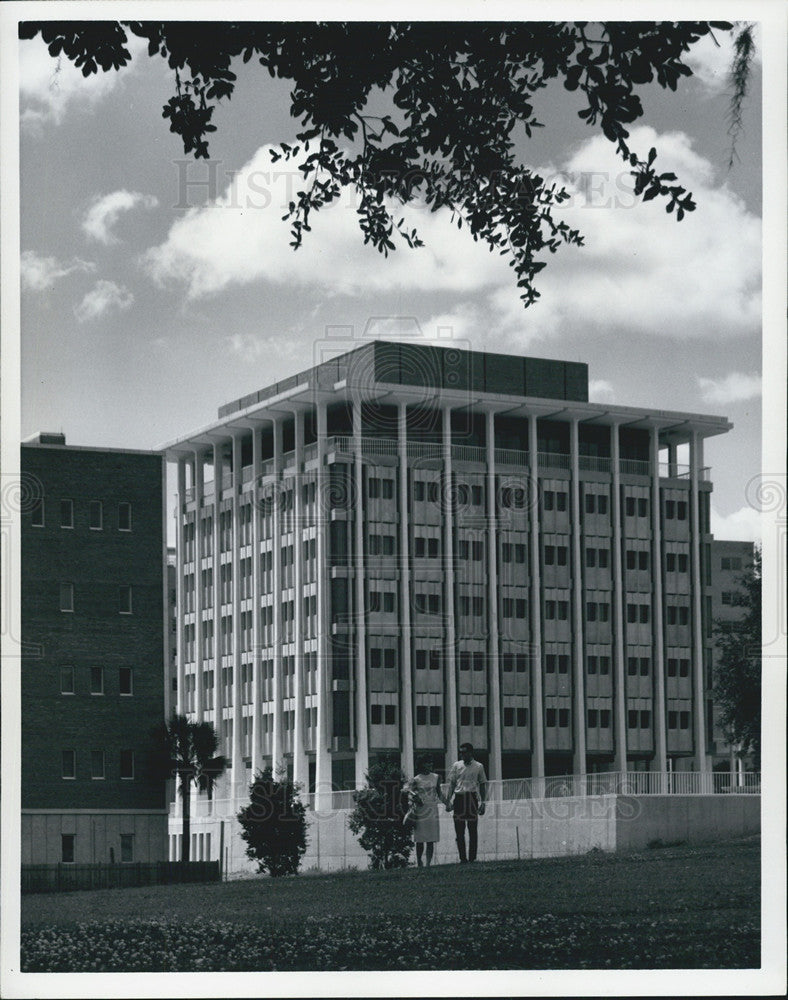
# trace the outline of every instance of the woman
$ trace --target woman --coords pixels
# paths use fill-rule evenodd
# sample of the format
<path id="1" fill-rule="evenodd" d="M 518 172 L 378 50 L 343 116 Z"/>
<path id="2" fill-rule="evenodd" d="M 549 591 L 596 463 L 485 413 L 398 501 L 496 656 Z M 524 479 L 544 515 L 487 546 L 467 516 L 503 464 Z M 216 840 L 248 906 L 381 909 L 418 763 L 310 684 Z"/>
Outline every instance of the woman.
<path id="1" fill-rule="evenodd" d="M 423 755 L 417 762 L 417 773 L 408 784 L 411 808 L 414 821 L 414 837 L 416 848 L 417 865 L 422 868 L 423 864 L 424 847 L 426 843 L 426 867 L 430 866 L 433 858 L 435 845 L 439 837 L 438 800 L 446 804 L 446 800 L 441 790 L 439 776 L 432 771 L 432 758 Z"/>

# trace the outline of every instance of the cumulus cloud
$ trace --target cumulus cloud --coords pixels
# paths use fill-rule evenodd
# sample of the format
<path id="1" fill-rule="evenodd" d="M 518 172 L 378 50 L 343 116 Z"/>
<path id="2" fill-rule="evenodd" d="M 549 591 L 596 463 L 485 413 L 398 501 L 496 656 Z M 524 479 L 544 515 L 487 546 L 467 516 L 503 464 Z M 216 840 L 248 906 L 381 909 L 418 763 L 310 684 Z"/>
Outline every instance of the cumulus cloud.
<path id="1" fill-rule="evenodd" d="M 128 75 L 134 71 L 138 54 L 145 49 L 145 41 L 132 35 L 126 44 L 133 60 L 119 71 L 98 72 L 87 77 L 64 55 L 53 59 L 40 37 L 21 41 L 19 46 L 20 100 L 20 119 L 24 127 L 35 128 L 51 123 L 60 124 L 69 109 L 77 107 L 92 108 L 118 86 L 123 84 Z"/>
<path id="2" fill-rule="evenodd" d="M 697 78 L 711 91 L 720 91 L 729 86 L 729 75 L 734 55 L 734 42 L 737 32 L 723 32 L 715 31 L 713 35 L 707 35 L 692 47 L 686 58 L 687 63 Z M 761 62 L 761 32 L 760 25 L 756 23 L 753 35 L 755 43 L 755 60 Z"/>
<path id="3" fill-rule="evenodd" d="M 614 389 L 611 383 L 606 380 L 600 379 L 598 380 L 590 380 L 588 388 L 589 400 L 593 402 L 604 403 L 614 403 Z"/>
<path id="4" fill-rule="evenodd" d="M 721 515 L 712 504 L 710 512 L 711 531 L 715 539 L 745 541 L 760 543 L 762 536 L 762 525 L 760 512 L 749 506 L 742 507 L 728 515 Z"/>
<path id="5" fill-rule="evenodd" d="M 702 377 L 697 379 L 704 401 L 717 404 L 726 404 L 744 401 L 760 397 L 762 390 L 762 377 L 757 374 L 748 374 L 733 372 L 722 378 L 717 379 Z"/>
<path id="6" fill-rule="evenodd" d="M 133 304 L 134 296 L 127 288 L 109 280 L 99 280 L 91 291 L 87 293 L 74 310 L 77 320 L 81 323 L 97 319 L 112 310 L 122 311 L 127 309 Z"/>
<path id="7" fill-rule="evenodd" d="M 136 207 L 151 209 L 158 205 L 158 199 L 154 196 L 121 189 L 96 198 L 88 209 L 82 222 L 82 229 L 88 237 L 106 245 L 114 244 L 120 242 L 111 230 L 121 214 L 131 211 Z"/>
<path id="8" fill-rule="evenodd" d="M 90 273 L 96 270 L 95 263 L 75 258 L 69 263 L 60 262 L 57 258 L 50 256 L 46 257 L 40 256 L 33 251 L 24 251 L 21 256 L 21 282 L 23 288 L 34 291 L 44 291 L 49 289 L 59 280 L 73 273 Z"/>

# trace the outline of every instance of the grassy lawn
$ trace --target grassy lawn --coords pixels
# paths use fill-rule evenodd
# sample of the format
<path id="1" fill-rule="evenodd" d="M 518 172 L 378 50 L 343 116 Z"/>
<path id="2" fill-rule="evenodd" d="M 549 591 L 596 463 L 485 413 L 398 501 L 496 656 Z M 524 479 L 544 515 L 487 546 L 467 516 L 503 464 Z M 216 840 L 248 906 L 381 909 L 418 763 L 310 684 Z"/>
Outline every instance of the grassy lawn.
<path id="1" fill-rule="evenodd" d="M 415 948 L 422 968 L 532 968 L 755 967 L 759 965 L 760 840 L 752 837 L 718 844 L 664 848 L 623 855 L 590 854 L 573 858 L 452 865 L 378 873 L 363 871 L 273 879 L 263 877 L 206 885 L 163 886 L 22 897 L 23 958 L 28 968 L 63 967 L 78 969 L 248 969 L 413 968 Z M 460 914 L 473 926 L 476 950 L 453 949 Z M 87 920 L 106 924 L 106 949 L 95 927 L 88 933 L 78 926 Z"/>

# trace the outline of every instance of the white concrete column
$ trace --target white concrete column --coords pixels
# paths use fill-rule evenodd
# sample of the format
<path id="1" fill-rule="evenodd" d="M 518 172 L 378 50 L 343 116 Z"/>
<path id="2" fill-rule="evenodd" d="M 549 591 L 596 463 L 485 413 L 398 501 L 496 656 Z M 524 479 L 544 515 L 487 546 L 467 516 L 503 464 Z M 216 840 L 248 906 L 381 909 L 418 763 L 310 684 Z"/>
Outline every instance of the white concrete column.
<path id="1" fill-rule="evenodd" d="M 195 449 L 194 454 L 195 535 L 194 556 L 194 585 L 195 657 L 195 683 L 196 687 L 194 720 L 201 723 L 204 719 L 205 703 L 204 670 L 204 647 L 202 631 L 202 606 L 201 581 L 202 544 L 200 519 L 203 513 L 204 493 L 204 469 L 203 454 Z"/>
<path id="2" fill-rule="evenodd" d="M 497 540 L 495 441 L 494 412 L 489 411 L 485 414 L 487 478 L 487 567 L 488 585 L 487 590 L 488 620 L 488 719 L 490 778 L 499 782 L 502 778 L 502 718 L 501 695 L 501 667 L 499 651 Z"/>
<path id="3" fill-rule="evenodd" d="M 701 582 L 700 559 L 699 475 L 703 457 L 702 440 L 697 431 L 692 431 L 690 439 L 690 515 L 692 615 L 692 648 L 694 700 L 695 740 L 695 753 L 698 772 L 705 773 L 709 771 L 709 758 L 706 752 L 705 719 L 705 697 L 703 651 L 704 647 L 702 606 L 703 594 Z"/>
<path id="4" fill-rule="evenodd" d="M 305 745 L 305 703 L 303 662 L 304 658 L 303 599 L 304 590 L 303 543 L 303 533 L 305 518 L 303 501 L 304 425 L 303 411 L 296 409 L 294 416 L 294 442 L 296 476 L 294 498 L 294 589 L 295 597 L 294 610 L 295 669 L 294 686 L 295 708 L 293 742 L 293 779 L 306 793 L 308 782 L 308 766 Z"/>
<path id="5" fill-rule="evenodd" d="M 252 704 L 252 779 L 262 768 L 262 635 L 261 612 L 262 589 L 261 552 L 261 513 L 259 484 L 262 471 L 262 439 L 260 427 L 254 427 L 252 434 L 253 474 L 252 511 L 252 581 L 253 603 L 252 633 L 253 655 Z"/>
<path id="6" fill-rule="evenodd" d="M 675 443 L 668 443 L 668 475 L 674 478 L 677 474 L 677 447 Z"/>
<path id="7" fill-rule="evenodd" d="M 356 738 L 355 779 L 357 788 L 363 787 L 369 766 L 369 737 L 367 696 L 366 611 L 366 572 L 364 552 L 365 524 L 363 519 L 365 514 L 362 444 L 362 416 L 360 399 L 353 401 L 353 429 L 354 479 L 356 500 L 354 512 L 354 571 L 355 593 L 356 649 L 355 691 L 355 724 Z"/>
<path id="8" fill-rule="evenodd" d="M 653 599 L 652 618 L 654 661 L 654 729 L 656 770 L 662 774 L 667 774 L 667 727 L 665 689 L 665 653 L 664 630 L 661 521 L 661 509 L 659 465 L 659 427 L 653 426 L 650 432 L 651 480 L 651 510 L 652 544 L 651 553 L 652 565 Z"/>
<path id="9" fill-rule="evenodd" d="M 574 695 L 574 772 L 579 775 L 586 774 L 586 704 L 585 700 L 583 607 L 584 597 L 581 555 L 581 521 L 579 467 L 579 419 L 573 418 L 570 423 L 571 505 L 572 515 L 572 574 Z"/>
<path id="10" fill-rule="evenodd" d="M 625 638 L 623 606 L 623 597 L 625 586 L 625 574 L 622 556 L 622 525 L 621 510 L 619 425 L 615 422 L 611 427 L 612 485 L 611 508 L 613 548 L 612 557 L 613 609 L 613 643 L 614 711 L 615 770 L 622 773 L 627 772 L 627 730 Z"/>
<path id="11" fill-rule="evenodd" d="M 544 749 L 544 707 L 542 651 L 541 611 L 542 593 L 540 571 L 540 522 L 539 515 L 538 450 L 537 415 L 531 414 L 528 418 L 528 431 L 529 439 L 528 450 L 530 495 L 529 499 L 530 513 L 530 531 L 529 560 L 531 583 L 530 593 L 531 669 L 531 682 L 530 713 L 532 732 L 532 777 L 542 779 L 545 774 Z"/>
<path id="12" fill-rule="evenodd" d="M 321 401 L 316 404 L 317 458 L 316 549 L 317 615 L 317 720 L 315 746 L 316 759 L 314 807 L 316 811 L 328 811 L 332 804 L 332 786 L 331 757 L 329 751 L 330 728 L 329 687 L 329 594 L 331 582 L 328 571 L 327 544 L 328 525 L 330 517 L 325 460 L 327 429 L 327 405 Z"/>
<path id="13" fill-rule="evenodd" d="M 222 635 L 221 631 L 222 611 L 221 572 L 221 542 L 220 519 L 222 480 L 224 474 L 222 445 L 219 441 L 213 443 L 214 487 L 213 526 L 213 593 L 214 599 L 213 634 L 214 702 L 214 728 L 220 741 L 221 753 L 225 750 L 223 743 L 225 731 L 224 718 L 224 687 L 222 681 L 223 652 L 221 647 Z"/>
<path id="14" fill-rule="evenodd" d="M 275 499 L 272 518 L 273 526 L 273 710 L 272 765 L 275 775 L 283 762 L 283 641 L 282 608 L 284 599 L 281 560 L 283 541 L 282 499 L 284 495 L 283 458 L 282 447 L 283 421 L 280 419 L 273 422 L 273 446 Z"/>
<path id="15" fill-rule="evenodd" d="M 453 544 L 454 536 L 453 514 L 451 503 L 446 502 L 443 513 L 443 527 L 444 597 L 443 619 L 445 623 L 446 651 L 445 661 L 446 705 L 445 731 L 447 756 L 449 765 L 458 759 L 458 717 L 456 644 L 454 550 Z M 451 434 L 451 407 L 444 407 L 442 411 L 442 436 L 443 470 L 445 480 L 443 494 L 447 500 L 451 493 L 452 475 Z"/>
<path id="16" fill-rule="evenodd" d="M 398 407 L 399 512 L 399 538 L 398 542 L 400 626 L 401 637 L 400 680 L 400 699 L 401 767 L 408 776 L 415 774 L 414 749 L 414 714 L 412 658 L 411 593 L 411 575 L 409 551 L 409 505 L 407 439 L 407 403 L 399 402 Z"/>
<path id="17" fill-rule="evenodd" d="M 183 535 L 186 488 L 186 457 L 179 457 L 177 465 L 177 506 L 176 529 L 176 577 L 177 677 L 176 710 L 178 714 L 185 714 L 185 668 L 184 599 L 184 554 Z"/>
<path id="18" fill-rule="evenodd" d="M 242 481 L 241 434 L 235 432 L 232 437 L 232 499 L 233 521 L 232 548 L 233 570 L 232 595 L 233 630 L 233 672 L 232 699 L 233 736 L 232 743 L 233 779 L 235 794 L 238 799 L 246 799 L 248 784 L 242 749 L 242 711 L 241 670 L 242 654 L 240 556 L 241 541 L 240 524 L 240 493 Z"/>

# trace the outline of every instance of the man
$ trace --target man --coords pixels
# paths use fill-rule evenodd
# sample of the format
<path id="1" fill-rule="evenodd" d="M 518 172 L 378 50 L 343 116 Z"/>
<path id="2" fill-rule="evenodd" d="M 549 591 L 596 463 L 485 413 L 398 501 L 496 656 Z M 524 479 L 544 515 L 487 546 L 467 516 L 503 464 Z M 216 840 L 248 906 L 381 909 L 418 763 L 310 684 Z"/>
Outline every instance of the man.
<path id="1" fill-rule="evenodd" d="M 461 759 L 453 764 L 449 773 L 449 786 L 446 799 L 446 809 L 454 813 L 454 825 L 460 863 L 476 861 L 478 840 L 478 816 L 485 813 L 486 777 L 483 765 L 473 758 L 474 748 L 470 743 L 465 742 L 459 747 Z M 468 830 L 468 850 L 466 856 L 465 831 L 466 825 Z"/>

